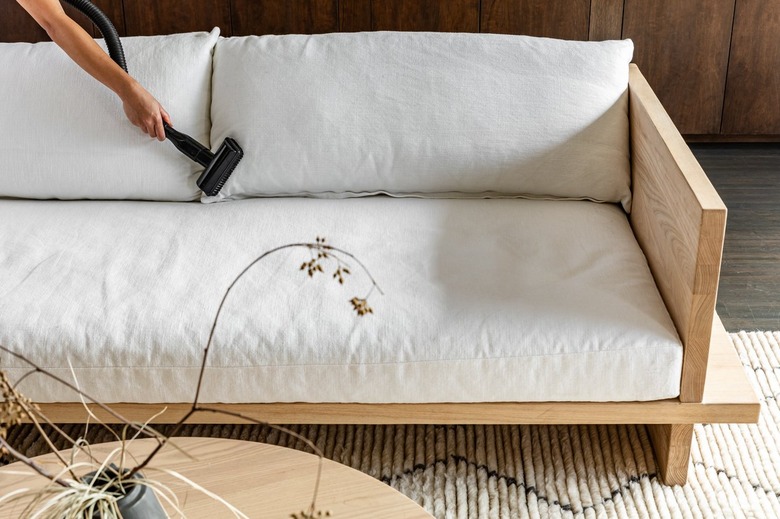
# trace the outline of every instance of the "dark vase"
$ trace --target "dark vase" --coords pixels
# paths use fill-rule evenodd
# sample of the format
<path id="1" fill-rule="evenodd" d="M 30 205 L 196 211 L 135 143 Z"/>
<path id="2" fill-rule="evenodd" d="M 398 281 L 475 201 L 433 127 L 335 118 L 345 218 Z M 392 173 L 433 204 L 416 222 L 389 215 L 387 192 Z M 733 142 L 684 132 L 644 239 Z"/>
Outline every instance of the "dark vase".
<path id="1" fill-rule="evenodd" d="M 122 519 L 164 519 L 168 518 L 154 492 L 149 486 L 141 484 L 126 484 L 123 489 L 116 486 L 108 488 L 112 491 L 124 495 L 118 499 L 117 503 Z M 115 478 L 119 470 L 116 465 L 112 464 L 101 473 L 92 472 L 83 477 L 85 482 L 95 481 L 95 486 L 103 486 Z M 132 479 L 144 479 L 140 473 L 135 473 Z M 92 519 L 100 519 L 100 513 L 94 513 Z"/>

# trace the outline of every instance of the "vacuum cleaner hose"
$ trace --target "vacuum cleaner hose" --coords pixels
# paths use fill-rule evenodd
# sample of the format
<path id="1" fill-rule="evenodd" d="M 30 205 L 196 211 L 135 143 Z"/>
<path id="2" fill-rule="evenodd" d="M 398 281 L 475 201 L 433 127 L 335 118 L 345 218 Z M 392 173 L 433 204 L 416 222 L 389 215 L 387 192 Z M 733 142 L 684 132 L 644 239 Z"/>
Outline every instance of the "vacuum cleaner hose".
<path id="1" fill-rule="evenodd" d="M 87 16 L 98 28 L 106 43 L 110 57 L 126 72 L 128 71 L 123 48 L 117 31 L 110 19 L 96 6 L 88 0 L 62 0 L 66 3 L 72 6 Z"/>

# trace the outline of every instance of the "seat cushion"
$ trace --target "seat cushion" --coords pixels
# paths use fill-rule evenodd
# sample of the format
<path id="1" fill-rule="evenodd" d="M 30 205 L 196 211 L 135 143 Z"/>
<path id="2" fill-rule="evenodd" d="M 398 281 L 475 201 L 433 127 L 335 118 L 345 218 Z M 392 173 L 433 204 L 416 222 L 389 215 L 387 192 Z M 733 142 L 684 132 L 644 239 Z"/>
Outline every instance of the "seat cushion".
<path id="1" fill-rule="evenodd" d="M 132 199 L 177 201 L 198 199 L 201 193 L 194 181 L 203 168 L 178 152 L 169 142 L 160 143 L 132 125 L 125 116 L 121 100 L 111 91 L 86 73 L 53 42 L 37 43 L 0 43 L 0 179 L 0 196 L 41 199 Z M 168 111 L 176 128 L 209 146 L 212 52 L 220 31 L 216 28 L 210 33 L 203 32 L 160 36 L 122 38 L 129 71 Z"/>
<path id="2" fill-rule="evenodd" d="M 109 402 L 186 402 L 193 397 L 201 354 L 224 290 L 247 264 L 265 251 L 287 243 L 312 242 L 319 236 L 354 254 L 371 271 L 384 295 L 377 292 L 355 259 L 342 258 L 351 271 L 342 286 L 331 277 L 338 264 L 326 259 L 324 272 L 311 278 L 299 268 L 312 257 L 306 248 L 283 249 L 258 263 L 236 286 L 227 299 L 216 333 L 201 400 L 213 402 L 421 402 L 652 400 L 678 395 L 683 350 L 623 211 L 618 206 L 575 201 L 404 199 L 376 197 L 338 200 L 284 198 L 247 200 L 226 204 L 75 201 L 0 201 L 0 342 L 68 378 L 70 361 L 81 387 Z M 31 376 L 24 380 L 22 390 L 38 401 L 74 401 L 75 397 L 42 376 Z M 358 318 L 349 300 L 368 295 L 373 313 Z M 14 379 L 27 370 L 6 355 L 0 361 Z"/>
<path id="3" fill-rule="evenodd" d="M 366 32 L 317 35 L 247 36 L 221 39 L 215 47 L 214 60 L 211 143 L 216 147 L 230 135 L 243 146 L 245 156 L 217 199 L 260 196 L 305 195 L 324 197 L 359 196 L 380 192 L 398 196 L 416 195 L 458 197 L 515 196 L 578 199 L 631 203 L 628 134 L 628 69 L 634 47 L 631 41 L 580 42 L 511 35 L 391 32 Z"/>

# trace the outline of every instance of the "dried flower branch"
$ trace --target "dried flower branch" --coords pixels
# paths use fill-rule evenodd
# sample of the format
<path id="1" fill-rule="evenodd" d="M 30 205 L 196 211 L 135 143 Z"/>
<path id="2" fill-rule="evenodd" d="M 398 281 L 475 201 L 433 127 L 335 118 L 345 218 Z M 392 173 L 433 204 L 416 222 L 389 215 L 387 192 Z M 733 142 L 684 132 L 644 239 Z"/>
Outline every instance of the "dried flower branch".
<path id="1" fill-rule="evenodd" d="M 269 250 L 257 257 L 244 268 L 232 281 L 225 291 L 216 311 L 202 359 L 195 395 L 191 409 L 174 425 L 170 437 L 176 436 L 186 422 L 195 414 L 200 411 L 220 412 L 224 414 L 235 415 L 226 411 L 210 409 L 198 406 L 203 379 L 216 328 L 223 308 L 228 296 L 233 288 L 244 275 L 257 264 L 267 257 L 283 250 L 302 247 L 318 253 L 314 260 L 314 265 L 318 265 L 317 260 L 327 259 L 334 253 L 350 258 L 358 264 L 371 281 L 372 286 L 371 291 L 376 288 L 381 295 L 382 291 L 370 272 L 360 260 L 352 254 L 346 251 L 326 244 L 326 239 L 318 236 L 314 243 L 295 243 L 283 245 Z M 144 468 L 156 455 L 165 444 L 167 440 L 163 440 L 143 461 L 131 470 L 131 475 Z M 318 471 L 317 485 L 319 485 L 319 471 L 321 470 L 322 454 L 314 445 L 309 442 L 310 446 L 320 458 L 320 467 Z M 316 492 L 310 507 L 311 514 L 315 511 Z M 255 423 L 266 425 L 272 425 L 258 421 L 244 417 Z M 313 277 L 313 272 L 308 275 Z M 310 265 L 310 262 L 303 265 Z"/>
<path id="2" fill-rule="evenodd" d="M 129 480 L 142 469 L 146 468 L 163 446 L 167 445 L 193 415 L 200 412 L 218 413 L 239 418 L 257 424 L 271 427 L 302 441 L 319 457 L 319 462 L 314 493 L 309 509 L 290 516 L 301 519 L 311 519 L 331 516 L 330 511 L 316 511 L 316 498 L 318 493 L 322 466 L 323 454 L 310 440 L 291 430 L 255 419 L 235 412 L 198 405 L 206 366 L 219 318 L 228 296 L 235 285 L 253 266 L 274 253 L 290 248 L 307 248 L 311 254 L 310 260 L 301 264 L 300 270 L 305 270 L 309 277 L 324 272 L 323 263 L 333 260 L 337 263 L 333 276 L 340 285 L 344 285 L 344 275 L 351 275 L 351 270 L 344 258 L 348 258 L 359 265 L 371 282 L 371 288 L 364 298 L 353 297 L 349 302 L 360 317 L 373 312 L 366 299 L 376 290 L 382 293 L 376 281 L 362 262 L 349 252 L 327 244 L 325 238 L 317 236 L 314 243 L 293 243 L 270 249 L 254 259 L 235 277 L 225 291 L 217 308 L 203 353 L 195 394 L 191 408 L 173 427 L 170 435 L 163 435 L 146 424 L 135 424 L 84 392 L 79 387 L 55 375 L 24 356 L 0 345 L 1 349 L 34 368 L 22 377 L 20 381 L 35 373 L 40 373 L 73 390 L 79 395 L 90 416 L 97 419 L 87 404 L 87 400 L 96 405 L 126 425 L 122 435 L 122 460 L 119 467 L 124 467 L 125 437 L 128 427 L 135 431 L 133 439 L 143 434 L 153 437 L 159 442 L 149 455 L 131 469 L 119 468 L 118 473 L 121 480 Z M 32 460 L 12 448 L 7 441 L 8 428 L 28 420 L 34 422 L 42 434 L 46 436 L 39 423 L 41 419 L 73 443 L 75 451 L 87 452 L 92 461 L 96 461 L 80 439 L 74 441 L 47 419 L 33 403 L 21 395 L 9 381 L 5 373 L 0 370 L 0 390 L 4 399 L 0 404 L 0 454 L 7 453 L 31 467 L 45 477 L 65 488 L 85 487 L 78 478 L 63 480 L 60 476 L 51 474 Z M 86 500 L 90 518 L 96 506 L 102 511 L 116 508 L 116 498 L 97 489 L 97 494 L 84 495 L 81 504 Z M 58 506 L 64 504 L 54 497 L 45 506 Z M 242 515 L 234 507 L 213 495 L 223 503 L 235 514 Z M 73 466 L 73 462 L 69 465 L 60 457 L 67 473 Z M 104 470 L 108 461 L 103 461 L 100 471 Z M 149 486 L 156 487 L 157 483 L 148 481 Z M 162 496 L 170 503 L 169 496 Z M 50 447 L 54 446 L 47 436 Z M 201 488 L 190 482 L 194 488 Z"/>

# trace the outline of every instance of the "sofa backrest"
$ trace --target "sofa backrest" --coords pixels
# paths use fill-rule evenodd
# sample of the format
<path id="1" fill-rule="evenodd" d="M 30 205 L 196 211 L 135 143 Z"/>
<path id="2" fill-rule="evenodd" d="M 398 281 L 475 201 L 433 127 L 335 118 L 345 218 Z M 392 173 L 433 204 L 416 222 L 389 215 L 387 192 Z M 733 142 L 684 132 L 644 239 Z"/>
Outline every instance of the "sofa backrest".
<path id="1" fill-rule="evenodd" d="M 630 185 L 627 102 L 628 67 L 633 51 L 632 41 L 580 42 L 508 35 L 374 32 L 349 34 L 256 36 L 219 39 L 214 54 L 211 143 L 217 143 L 232 135 L 244 148 L 245 156 L 218 198 L 288 195 L 345 196 L 384 193 L 395 195 L 476 197 L 491 196 L 544 197 L 630 203 Z"/>
<path id="2" fill-rule="evenodd" d="M 155 141 L 127 122 L 120 99 L 81 69 L 55 43 L 0 43 L 0 197 L 88 199 L 197 200 L 201 194 L 194 181 L 202 167 L 186 159 L 172 145 Z M 145 37 L 122 38 L 130 73 L 160 101 L 170 114 L 176 127 L 207 144 L 210 130 L 209 116 L 212 54 L 219 33 L 217 28 L 211 32 Z"/>
<path id="3" fill-rule="evenodd" d="M 123 39 L 130 73 L 166 106 L 176 127 L 207 145 L 232 137 L 244 148 L 245 156 L 217 199 L 275 196 L 345 197 L 385 193 L 397 196 L 456 197 L 541 197 L 630 203 L 627 97 L 628 66 L 633 50 L 631 41 L 579 42 L 520 36 L 481 34 L 375 32 L 316 35 L 258 36 L 218 39 L 217 30 L 211 32 Z M 172 145 L 151 139 L 126 121 L 119 98 L 76 66 L 55 44 L 0 44 L 0 197 L 94 199 L 194 200 L 200 196 L 195 181 L 202 168 L 179 153 Z"/>

